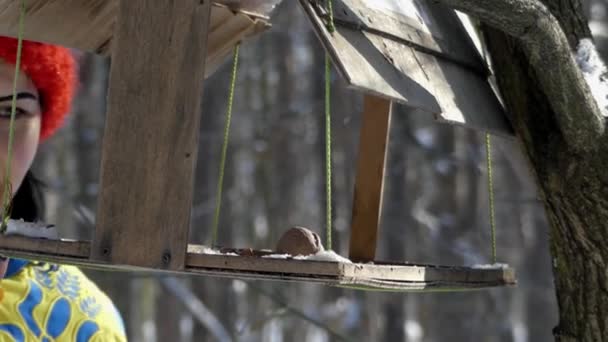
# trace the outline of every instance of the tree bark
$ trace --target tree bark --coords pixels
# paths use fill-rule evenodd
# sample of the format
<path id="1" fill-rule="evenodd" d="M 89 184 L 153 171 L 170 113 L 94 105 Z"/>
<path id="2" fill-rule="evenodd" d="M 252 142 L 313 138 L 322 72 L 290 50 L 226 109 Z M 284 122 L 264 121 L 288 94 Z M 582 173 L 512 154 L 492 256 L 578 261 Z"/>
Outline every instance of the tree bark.
<path id="1" fill-rule="evenodd" d="M 435 0 L 454 8 L 466 12 L 492 27 L 500 30 L 513 38 L 517 38 L 517 45 L 525 55 L 530 70 L 535 71 L 536 86 L 550 99 L 548 103 L 557 124 L 558 132 L 562 134 L 569 147 L 580 152 L 586 152 L 594 149 L 597 141 L 604 133 L 604 120 L 595 101 L 571 52 L 581 37 L 591 35 L 579 0 Z"/>
<path id="2" fill-rule="evenodd" d="M 559 308 L 559 323 L 554 330 L 555 339 L 560 342 L 589 341 L 608 341 L 608 248 L 604 247 L 608 239 L 608 173 L 604 171 L 608 165 L 608 157 L 603 131 L 604 121 L 602 117 L 600 134 L 591 139 L 581 130 L 570 136 L 564 132 L 563 108 L 555 94 L 547 90 L 545 71 L 540 68 L 537 59 L 530 55 L 530 44 L 525 37 L 514 37 L 494 22 L 486 21 L 489 25 L 483 27 L 496 74 L 497 81 L 515 130 L 529 161 L 536 178 L 550 224 L 550 240 L 556 291 Z M 545 5 L 561 28 L 569 48 L 566 56 L 543 61 L 550 69 L 568 69 L 570 73 L 580 72 L 577 67 L 570 64 L 552 67 L 566 59 L 572 59 L 572 53 L 582 38 L 591 37 L 580 0 L 543 0 L 541 5 Z M 572 107 L 568 117 L 586 118 L 598 116 L 593 103 L 588 106 Z M 588 102 L 587 97 L 579 94 L 569 98 L 574 101 Z M 571 141 L 578 138 L 589 146 L 580 149 Z M 564 93 L 578 85 L 562 86 L 553 90 Z M 494 3 L 516 3 L 511 0 L 501 0 Z M 518 0 L 521 4 L 541 1 Z M 452 3 L 469 1 L 447 0 Z M 563 99 L 575 93 L 562 95 Z M 485 4 L 489 1 L 478 1 Z"/>

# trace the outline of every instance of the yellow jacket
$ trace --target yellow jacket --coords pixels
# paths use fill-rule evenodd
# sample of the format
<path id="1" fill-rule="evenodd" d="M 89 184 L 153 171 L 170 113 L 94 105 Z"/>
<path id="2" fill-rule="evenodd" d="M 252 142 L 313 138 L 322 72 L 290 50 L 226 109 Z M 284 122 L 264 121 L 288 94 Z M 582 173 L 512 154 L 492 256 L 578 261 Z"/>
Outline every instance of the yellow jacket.
<path id="1" fill-rule="evenodd" d="M 32 342 L 36 341 L 47 342 L 96 342 L 101 341 L 122 342 L 127 340 L 121 316 L 109 298 L 76 267 L 72 266 L 37 263 L 19 259 L 10 259 L 6 275 L 0 282 L 0 341 Z"/>

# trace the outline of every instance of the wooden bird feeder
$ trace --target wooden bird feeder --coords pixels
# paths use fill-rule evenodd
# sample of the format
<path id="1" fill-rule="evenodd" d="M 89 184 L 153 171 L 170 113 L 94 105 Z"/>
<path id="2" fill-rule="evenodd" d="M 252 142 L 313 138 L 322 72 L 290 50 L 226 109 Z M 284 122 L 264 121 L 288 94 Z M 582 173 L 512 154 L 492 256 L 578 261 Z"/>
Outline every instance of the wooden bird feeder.
<path id="1" fill-rule="evenodd" d="M 205 253 L 205 248 L 188 242 L 198 141 L 203 80 L 217 68 L 236 43 L 268 28 L 268 18 L 254 11 L 238 10 L 207 0 L 153 1 L 145 0 L 84 0 L 80 1 L 28 0 L 24 39 L 44 41 L 112 56 L 106 123 L 103 139 L 96 230 L 92 241 L 53 240 L 11 236 L 0 237 L 0 252 L 13 256 L 114 269 L 147 270 L 261 279 L 317 282 L 339 286 L 388 290 L 462 290 L 515 284 L 514 271 L 507 267 L 481 268 L 383 263 L 375 259 L 392 102 L 398 102 L 434 115 L 438 120 L 504 135 L 513 134 L 502 108 L 487 81 L 488 72 L 454 11 L 428 2 L 381 0 L 334 0 L 336 32 L 330 33 L 326 30 L 327 14 L 323 3 L 313 0 L 299 0 L 307 16 L 341 76 L 353 87 L 365 93 L 349 255 L 353 263 L 265 258 L 258 253 L 248 256 Z M 0 0 L 0 31 L 2 35 L 17 36 L 18 0 Z"/>

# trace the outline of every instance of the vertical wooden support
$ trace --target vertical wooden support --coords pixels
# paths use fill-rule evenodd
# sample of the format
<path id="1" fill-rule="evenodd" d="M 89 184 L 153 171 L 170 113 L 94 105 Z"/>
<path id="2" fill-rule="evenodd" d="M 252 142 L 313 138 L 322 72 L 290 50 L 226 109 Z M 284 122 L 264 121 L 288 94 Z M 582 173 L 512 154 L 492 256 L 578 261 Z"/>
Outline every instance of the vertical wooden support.
<path id="1" fill-rule="evenodd" d="M 364 106 L 360 136 L 358 161 L 353 205 L 352 224 L 350 241 L 349 258 L 356 262 L 366 262 L 374 260 L 381 212 L 385 165 L 388 143 L 391 115 L 391 101 L 386 99 L 370 95 L 366 95 L 364 99 Z"/>
<path id="2" fill-rule="evenodd" d="M 193 175 L 196 162 L 208 29 L 210 18 L 211 1 L 191 0 L 170 1 L 120 0 L 118 17 L 113 40 L 107 114 L 103 144 L 96 232 L 92 245 L 91 258 L 116 264 L 168 269 L 180 269 L 184 267 L 188 238 L 193 187 Z"/>

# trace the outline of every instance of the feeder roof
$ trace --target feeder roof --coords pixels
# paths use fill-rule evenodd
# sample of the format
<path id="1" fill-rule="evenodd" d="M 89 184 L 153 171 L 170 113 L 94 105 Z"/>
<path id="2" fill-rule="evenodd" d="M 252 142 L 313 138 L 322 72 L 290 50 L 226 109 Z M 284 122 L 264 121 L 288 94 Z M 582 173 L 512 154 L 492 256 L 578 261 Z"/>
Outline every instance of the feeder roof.
<path id="1" fill-rule="evenodd" d="M 114 32 L 114 24 L 117 20 L 119 0 L 85 1 L 30 0 L 25 15 L 24 39 L 46 42 L 109 56 Z M 268 16 L 273 8 L 281 0 L 245 0 L 239 1 L 219 0 L 213 2 L 209 35 L 206 66 L 206 76 L 210 75 L 221 63 L 236 43 L 269 28 Z M 17 37 L 20 12 L 20 1 L 8 0 L 0 0 L 0 35 Z"/>
<path id="2" fill-rule="evenodd" d="M 300 0 L 319 38 L 331 57 L 338 72 L 350 86 L 366 93 L 386 98 L 433 115 L 437 120 L 507 136 L 512 136 L 512 129 L 497 96 L 488 81 L 489 73 L 471 38 L 454 10 L 429 1 L 405 0 L 333 0 L 335 32 L 329 32 L 327 26 L 329 18 L 328 10 L 317 0 Z"/>

